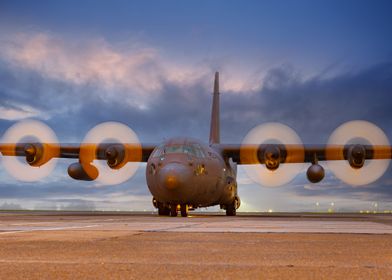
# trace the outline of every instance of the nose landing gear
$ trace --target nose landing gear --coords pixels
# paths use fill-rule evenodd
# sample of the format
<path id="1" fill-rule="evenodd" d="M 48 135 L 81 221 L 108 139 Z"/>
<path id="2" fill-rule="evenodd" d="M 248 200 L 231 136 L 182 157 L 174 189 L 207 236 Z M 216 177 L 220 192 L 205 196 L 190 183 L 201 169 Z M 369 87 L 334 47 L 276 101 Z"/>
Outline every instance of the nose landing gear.
<path id="1" fill-rule="evenodd" d="M 187 204 L 183 204 L 180 206 L 181 216 L 183 217 L 187 217 L 188 215 L 188 206 Z"/>
<path id="2" fill-rule="evenodd" d="M 179 205 L 175 204 L 172 204 L 170 207 L 170 216 L 175 217 L 177 216 L 178 212 L 179 209 L 182 217 L 186 217 L 188 216 L 188 212 L 189 208 L 187 204 L 183 204 Z"/>
<path id="3" fill-rule="evenodd" d="M 172 217 L 176 217 L 177 215 L 177 210 L 178 212 L 177 206 L 178 208 L 177 204 L 172 204 L 170 207 L 170 216 Z"/>

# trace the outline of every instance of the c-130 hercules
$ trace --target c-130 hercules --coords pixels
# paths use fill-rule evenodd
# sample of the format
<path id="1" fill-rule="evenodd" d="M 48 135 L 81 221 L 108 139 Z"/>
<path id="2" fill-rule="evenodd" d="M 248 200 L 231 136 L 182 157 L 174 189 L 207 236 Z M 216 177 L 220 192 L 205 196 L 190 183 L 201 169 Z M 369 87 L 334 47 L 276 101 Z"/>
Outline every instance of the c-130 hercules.
<path id="1" fill-rule="evenodd" d="M 251 130 L 240 144 L 220 144 L 219 97 L 219 73 L 215 72 L 209 143 L 187 138 L 173 138 L 159 145 L 140 144 L 135 133 L 124 124 L 109 122 L 98 125 L 89 132 L 81 144 L 59 144 L 53 131 L 43 123 L 33 120 L 22 121 L 11 126 L 5 133 L 0 146 L 4 166 L 11 175 L 23 181 L 34 181 L 47 176 L 53 169 L 57 158 L 79 159 L 68 167 L 68 173 L 73 179 L 89 181 L 96 180 L 102 184 L 116 184 L 126 181 L 135 173 L 138 162 L 146 162 L 146 178 L 148 187 L 153 197 L 153 204 L 158 210 L 159 215 L 177 216 L 179 210 L 183 217 L 188 216 L 188 210 L 217 205 L 226 210 L 226 215 L 233 217 L 240 206 L 240 200 L 237 190 L 237 164 L 244 164 L 246 173 L 256 182 L 266 186 L 276 186 L 288 183 L 303 169 L 303 163 L 311 163 L 306 172 L 309 182 L 318 183 L 324 178 L 325 172 L 319 161 L 328 161 L 328 166 L 338 178 L 352 185 L 368 184 L 376 180 L 384 174 L 391 158 L 391 147 L 385 134 L 377 126 L 365 121 L 354 121 L 343 124 L 334 131 L 326 145 L 302 145 L 300 138 L 293 130 L 283 124 L 269 123 L 258 126 Z M 25 157 L 26 162 L 18 161 L 18 156 Z"/>

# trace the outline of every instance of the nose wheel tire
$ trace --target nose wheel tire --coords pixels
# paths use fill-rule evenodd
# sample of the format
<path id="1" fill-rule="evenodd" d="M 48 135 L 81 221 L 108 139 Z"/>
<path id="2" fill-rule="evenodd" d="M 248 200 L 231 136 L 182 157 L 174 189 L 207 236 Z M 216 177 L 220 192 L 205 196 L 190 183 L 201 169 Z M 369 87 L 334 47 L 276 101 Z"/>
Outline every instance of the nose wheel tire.
<path id="1" fill-rule="evenodd" d="M 173 204 L 172 206 L 171 204 L 170 211 L 170 216 L 173 217 L 177 217 L 177 205 Z"/>
<path id="2" fill-rule="evenodd" d="M 181 216 L 183 217 L 187 217 L 188 215 L 188 205 L 186 204 L 182 204 L 180 208 Z"/>

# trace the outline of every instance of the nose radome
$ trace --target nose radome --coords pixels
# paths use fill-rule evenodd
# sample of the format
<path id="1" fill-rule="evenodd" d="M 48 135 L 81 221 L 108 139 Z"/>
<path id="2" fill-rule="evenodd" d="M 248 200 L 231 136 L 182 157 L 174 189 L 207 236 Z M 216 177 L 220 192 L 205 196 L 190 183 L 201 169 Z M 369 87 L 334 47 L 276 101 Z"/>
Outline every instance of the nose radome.
<path id="1" fill-rule="evenodd" d="M 161 184 L 166 188 L 170 190 L 174 190 L 180 188 L 186 184 L 187 180 L 189 180 L 189 171 L 186 167 L 181 164 L 177 163 L 168 163 L 160 170 L 159 175 Z"/>

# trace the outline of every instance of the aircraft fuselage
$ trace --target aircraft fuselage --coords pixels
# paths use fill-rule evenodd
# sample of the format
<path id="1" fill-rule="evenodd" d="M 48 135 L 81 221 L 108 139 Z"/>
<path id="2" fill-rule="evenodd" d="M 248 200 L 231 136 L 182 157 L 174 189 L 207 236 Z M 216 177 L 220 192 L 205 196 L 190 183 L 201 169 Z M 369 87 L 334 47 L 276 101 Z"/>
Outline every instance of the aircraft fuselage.
<path id="1" fill-rule="evenodd" d="M 160 214 L 169 214 L 169 210 L 174 207 L 185 205 L 191 209 L 216 205 L 220 205 L 225 209 L 234 203 L 234 207 L 238 209 L 240 201 L 237 193 L 236 172 L 236 165 L 232 162 L 224 159 L 218 151 L 213 147 L 196 140 L 187 138 L 175 138 L 164 142 L 162 145 L 155 148 L 148 160 L 146 170 L 146 174 L 147 184 L 152 195 L 153 195 L 154 205 L 160 210 Z"/>

